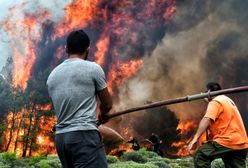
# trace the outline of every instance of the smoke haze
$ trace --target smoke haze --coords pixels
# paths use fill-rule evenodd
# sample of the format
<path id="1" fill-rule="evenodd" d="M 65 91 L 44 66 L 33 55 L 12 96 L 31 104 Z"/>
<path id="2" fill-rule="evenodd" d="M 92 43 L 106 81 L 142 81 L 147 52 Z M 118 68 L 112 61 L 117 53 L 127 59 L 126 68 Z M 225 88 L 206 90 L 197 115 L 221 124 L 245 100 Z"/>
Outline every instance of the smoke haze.
<path id="1" fill-rule="evenodd" d="M 122 100 L 118 107 L 123 108 L 127 105 L 132 106 L 145 103 L 147 101 L 154 101 L 188 95 L 204 91 L 206 83 L 213 81 L 221 82 L 223 88 L 243 86 L 248 84 L 247 69 L 248 62 L 247 51 L 247 23 L 248 15 L 246 11 L 248 4 L 247 2 L 230 0 L 226 1 L 187 1 L 179 0 L 177 3 L 177 12 L 173 17 L 172 23 L 168 28 L 169 30 L 162 40 L 151 54 L 145 57 L 143 66 L 137 74 L 123 86 L 120 89 L 120 100 Z M 198 102 L 187 103 L 170 106 L 171 110 L 175 111 L 179 118 L 183 120 L 202 117 L 206 106 L 204 102 L 196 101 Z M 247 95 L 244 93 L 237 96 L 230 96 L 235 99 L 243 117 L 246 122 L 246 126 L 248 126 L 247 105 Z"/>

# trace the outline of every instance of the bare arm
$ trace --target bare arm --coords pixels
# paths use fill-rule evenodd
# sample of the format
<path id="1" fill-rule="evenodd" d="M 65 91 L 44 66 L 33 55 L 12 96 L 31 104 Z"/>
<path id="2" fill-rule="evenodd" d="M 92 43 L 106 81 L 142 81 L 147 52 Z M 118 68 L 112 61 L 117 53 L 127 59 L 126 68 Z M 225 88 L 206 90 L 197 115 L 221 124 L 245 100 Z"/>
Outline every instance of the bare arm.
<path id="1" fill-rule="evenodd" d="M 195 138 L 198 140 L 201 135 L 206 131 L 209 126 L 211 122 L 211 119 L 206 117 L 204 117 L 201 121 L 199 125 L 198 129 L 194 137 Z"/>
<path id="2" fill-rule="evenodd" d="M 100 104 L 100 112 L 99 116 L 100 116 L 99 120 L 103 120 L 104 116 L 106 117 L 106 114 L 111 110 L 112 106 L 112 98 L 107 88 L 106 88 L 102 90 L 97 92 L 98 98 L 99 96 Z"/>
<path id="3" fill-rule="evenodd" d="M 198 141 L 199 137 L 201 137 L 202 134 L 206 131 L 209 126 L 211 122 L 211 119 L 206 117 L 204 117 L 201 121 L 199 125 L 198 129 L 193 139 L 190 143 L 188 147 L 188 151 L 190 151 L 196 142 Z"/>

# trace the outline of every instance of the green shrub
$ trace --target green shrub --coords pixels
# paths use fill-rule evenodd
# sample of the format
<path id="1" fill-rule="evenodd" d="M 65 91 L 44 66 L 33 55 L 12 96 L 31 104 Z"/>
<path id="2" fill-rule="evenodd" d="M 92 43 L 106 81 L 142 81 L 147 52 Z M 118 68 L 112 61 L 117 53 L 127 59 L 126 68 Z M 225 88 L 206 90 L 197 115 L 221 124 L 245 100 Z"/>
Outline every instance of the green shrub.
<path id="1" fill-rule="evenodd" d="M 155 156 L 157 157 L 149 158 L 149 162 L 147 163 L 151 163 L 159 167 L 160 168 L 170 168 L 169 163 L 170 163 L 170 159 L 166 158 L 163 158 L 159 156 Z"/>
<path id="2" fill-rule="evenodd" d="M 180 168 L 178 167 L 183 168 L 194 168 L 193 159 L 192 157 L 185 157 L 177 159 L 172 159 L 170 160 L 170 164 L 168 164 L 172 167 L 170 168 Z"/>
<path id="3" fill-rule="evenodd" d="M 0 168 L 32 168 L 32 167 L 28 165 L 27 160 L 28 159 L 22 158 L 17 159 L 19 158 L 17 158 L 15 153 L 7 152 L 5 152 L 0 154 Z"/>
<path id="4" fill-rule="evenodd" d="M 3 168 L 11 168 L 11 166 L 5 163 L 1 162 L 0 163 L 0 167 Z"/>
<path id="5" fill-rule="evenodd" d="M 194 168 L 193 161 L 193 157 L 184 157 L 177 159 L 173 159 L 163 158 L 159 156 L 155 153 L 144 150 L 129 152 L 126 153 L 119 159 L 113 156 L 107 156 L 107 160 L 110 168 Z M 36 156 L 28 158 L 17 158 L 15 154 L 16 153 L 7 152 L 3 153 L 0 153 L 0 168 L 63 168 L 57 155 L 40 156 Z M 212 162 L 211 168 L 224 168 L 224 164 L 221 159 L 217 159 Z M 248 163 L 246 167 L 248 168 Z"/>
<path id="6" fill-rule="evenodd" d="M 217 159 L 213 161 L 211 165 L 211 168 L 225 168 L 224 164 L 222 160 L 223 159 Z"/>
<path id="7" fill-rule="evenodd" d="M 113 156 L 107 156 L 107 163 L 109 164 L 118 162 L 119 160 L 117 157 Z"/>
<path id="8" fill-rule="evenodd" d="M 138 151 L 136 152 L 148 158 L 158 157 L 158 154 L 154 152 L 150 151 L 147 151 L 147 150 L 143 148 Z"/>
<path id="9" fill-rule="evenodd" d="M 33 167 L 29 165 L 28 162 L 29 158 L 20 158 L 16 160 L 13 162 L 13 167 L 11 168 L 31 168 Z"/>
<path id="10" fill-rule="evenodd" d="M 152 162 L 147 162 L 154 165 L 155 165 L 159 168 L 170 168 L 170 167 L 166 162 L 162 161 L 150 161 Z"/>
<path id="11" fill-rule="evenodd" d="M 3 152 L 5 153 L 1 153 L 0 156 L 0 161 L 4 166 L 2 167 L 6 168 L 10 167 L 13 168 L 14 166 L 14 162 L 17 160 L 16 153 L 8 152 Z"/>
<path id="12" fill-rule="evenodd" d="M 182 168 L 181 165 L 180 167 L 178 163 L 172 163 L 171 165 L 170 163 L 170 168 Z"/>
<path id="13" fill-rule="evenodd" d="M 34 165 L 36 166 L 34 167 L 43 168 L 62 168 L 62 166 L 59 159 L 57 155 L 48 155 L 46 159 L 42 160 Z"/>
<path id="14" fill-rule="evenodd" d="M 59 157 L 56 155 L 47 155 L 47 159 L 50 160 L 55 160 L 53 159 L 58 160 L 59 160 Z"/>
<path id="15" fill-rule="evenodd" d="M 130 161 L 126 162 L 119 162 L 114 164 L 110 164 L 109 167 L 110 168 L 158 168 L 158 166 L 156 166 L 150 163 L 140 164 L 142 163 L 137 163 Z"/>
<path id="16" fill-rule="evenodd" d="M 168 164 L 172 161 L 171 160 L 167 158 L 163 158 L 159 156 L 151 158 L 150 157 L 148 161 L 150 162 L 157 161 L 164 162 Z"/>
<path id="17" fill-rule="evenodd" d="M 137 152 L 126 152 L 121 156 L 121 160 L 126 161 L 133 161 L 139 163 L 146 163 L 148 160 L 145 156 Z"/>
<path id="18" fill-rule="evenodd" d="M 190 168 L 194 168 L 193 159 L 194 158 L 180 158 L 182 159 L 177 159 L 177 160 L 179 164 L 179 166 L 183 167 L 187 168 L 185 167 Z"/>
<path id="19" fill-rule="evenodd" d="M 46 159 L 48 157 L 44 156 L 33 156 L 29 158 L 28 161 L 29 165 L 34 165 L 42 160 Z"/>
<path id="20" fill-rule="evenodd" d="M 41 160 L 37 165 L 38 167 L 43 168 L 49 168 L 50 167 L 49 164 L 47 160 Z"/>
<path id="21" fill-rule="evenodd" d="M 13 161 L 17 160 L 16 153 L 8 152 L 3 152 L 5 153 L 1 153 L 0 158 L 1 161 L 9 163 L 7 162 L 15 162 Z"/>

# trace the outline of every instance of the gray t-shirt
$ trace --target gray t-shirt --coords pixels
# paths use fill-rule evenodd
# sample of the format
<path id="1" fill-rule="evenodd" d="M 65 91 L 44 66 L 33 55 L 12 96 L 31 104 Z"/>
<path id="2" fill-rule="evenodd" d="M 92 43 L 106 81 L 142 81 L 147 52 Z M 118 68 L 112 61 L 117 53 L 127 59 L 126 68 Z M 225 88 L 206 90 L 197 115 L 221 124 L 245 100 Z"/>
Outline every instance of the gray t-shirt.
<path id="1" fill-rule="evenodd" d="M 87 61 L 77 58 L 71 58 L 66 60 L 54 69 L 49 76 L 47 81 L 48 89 L 49 94 L 52 100 L 56 115 L 57 119 L 56 130 L 56 134 L 64 133 L 73 131 L 84 130 L 97 130 L 96 121 L 96 91 L 106 88 L 106 83 L 105 76 L 104 72 L 100 66 L 95 63 Z"/>

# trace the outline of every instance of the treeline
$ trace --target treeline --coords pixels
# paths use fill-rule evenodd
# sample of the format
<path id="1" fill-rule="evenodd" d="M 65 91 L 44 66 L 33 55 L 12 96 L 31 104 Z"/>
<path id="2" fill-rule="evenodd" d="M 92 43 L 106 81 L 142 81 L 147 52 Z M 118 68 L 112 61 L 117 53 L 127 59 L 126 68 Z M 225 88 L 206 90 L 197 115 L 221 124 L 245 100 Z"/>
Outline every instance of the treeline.
<path id="1" fill-rule="evenodd" d="M 50 101 L 47 91 L 46 84 L 46 80 L 49 72 L 38 73 L 35 77 L 31 77 L 28 82 L 25 90 L 21 89 L 21 87 L 16 87 L 11 84 L 10 80 L 0 77 L 0 142 L 0 150 L 3 152 L 9 151 L 14 152 L 23 157 L 30 156 L 37 152 L 42 153 L 49 153 L 53 150 L 53 143 L 49 143 L 53 141 L 52 135 L 49 131 L 50 127 L 55 123 L 54 119 Z M 48 145 L 46 141 L 49 141 Z"/>

